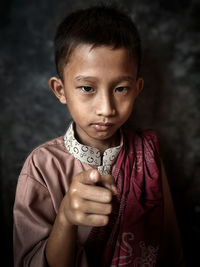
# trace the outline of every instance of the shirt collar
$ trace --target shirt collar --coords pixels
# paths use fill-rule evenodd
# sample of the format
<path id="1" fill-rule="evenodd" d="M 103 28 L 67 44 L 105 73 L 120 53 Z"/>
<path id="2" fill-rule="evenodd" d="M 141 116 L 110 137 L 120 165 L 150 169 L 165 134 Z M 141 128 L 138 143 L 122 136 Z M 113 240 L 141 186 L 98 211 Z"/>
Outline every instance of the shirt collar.
<path id="1" fill-rule="evenodd" d="M 79 143 L 76 139 L 74 133 L 74 129 L 73 127 L 74 123 L 71 123 L 65 135 L 64 136 L 64 142 L 66 147 L 70 154 L 71 154 L 77 159 L 84 163 L 97 166 L 100 173 L 103 174 L 111 174 L 112 166 L 116 160 L 117 157 L 123 145 L 123 136 L 121 131 L 120 133 L 121 137 L 120 138 L 120 145 L 116 147 L 112 147 L 104 151 L 103 155 L 101 158 L 101 154 L 99 149 L 84 145 Z"/>

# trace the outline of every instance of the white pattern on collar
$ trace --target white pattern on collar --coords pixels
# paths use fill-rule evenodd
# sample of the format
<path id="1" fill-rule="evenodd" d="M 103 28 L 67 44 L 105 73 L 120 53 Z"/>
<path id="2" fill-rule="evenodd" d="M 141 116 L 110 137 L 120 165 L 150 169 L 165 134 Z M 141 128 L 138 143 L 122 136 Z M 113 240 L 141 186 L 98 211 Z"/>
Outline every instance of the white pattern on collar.
<path id="1" fill-rule="evenodd" d="M 112 147 L 104 151 L 103 158 L 101 158 L 100 150 L 99 149 L 84 145 L 80 144 L 75 138 L 74 134 L 73 123 L 71 123 L 65 135 L 64 136 L 64 142 L 66 147 L 70 154 L 71 154 L 76 158 L 82 162 L 90 165 L 94 165 L 98 166 L 98 171 L 102 174 L 111 174 L 112 170 L 112 166 L 116 160 L 117 157 L 123 145 L 123 136 L 121 132 L 121 136 L 120 145 L 116 147 Z"/>

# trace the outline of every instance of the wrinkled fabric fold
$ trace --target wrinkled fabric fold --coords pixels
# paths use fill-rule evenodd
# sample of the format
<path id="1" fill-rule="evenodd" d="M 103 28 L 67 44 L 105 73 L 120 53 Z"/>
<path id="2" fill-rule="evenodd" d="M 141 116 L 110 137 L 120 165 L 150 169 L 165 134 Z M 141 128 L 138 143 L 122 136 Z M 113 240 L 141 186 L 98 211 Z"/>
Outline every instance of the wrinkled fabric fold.
<path id="1" fill-rule="evenodd" d="M 77 237 L 77 249 L 76 266 L 104 266 L 143 266 L 137 262 L 144 264 L 146 259 L 151 259 L 147 266 L 155 266 L 156 256 L 158 252 L 162 205 L 162 193 L 160 187 L 160 159 L 157 139 L 155 133 L 151 131 L 145 131 L 136 134 L 130 133 L 124 133 L 124 145 L 112 169 L 112 173 L 115 178 L 118 191 L 118 195 L 113 198 L 113 210 L 109 220 L 109 224 L 105 227 L 94 228 L 79 226 Z M 81 162 L 68 152 L 62 136 L 44 144 L 35 149 L 29 156 L 26 161 L 21 172 L 18 182 L 14 207 L 14 259 L 16 267 L 29 266 L 34 266 L 46 267 L 45 251 L 46 243 L 54 222 L 61 202 L 63 198 L 68 190 L 74 176 L 83 171 L 86 171 L 95 167 Z"/>
<path id="2" fill-rule="evenodd" d="M 163 214 L 163 199 L 161 185 L 161 165 L 157 138 L 155 132 L 151 131 L 146 131 L 133 134 L 125 133 L 125 144 L 118 157 L 113 173 L 117 185 L 118 193 L 117 197 L 113 197 L 113 210 L 108 225 L 104 227 L 93 227 L 87 240 L 85 245 L 89 266 L 110 266 L 114 267 L 121 266 L 156 266 L 159 247 Z"/>

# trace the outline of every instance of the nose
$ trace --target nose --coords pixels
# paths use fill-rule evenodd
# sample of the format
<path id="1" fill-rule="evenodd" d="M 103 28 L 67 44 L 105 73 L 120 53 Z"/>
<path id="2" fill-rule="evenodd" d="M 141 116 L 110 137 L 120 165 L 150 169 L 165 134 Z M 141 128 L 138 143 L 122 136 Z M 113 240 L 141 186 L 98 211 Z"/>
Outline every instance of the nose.
<path id="1" fill-rule="evenodd" d="M 98 116 L 102 116 L 107 117 L 114 116 L 116 114 L 116 110 L 115 108 L 113 96 L 107 92 L 103 92 L 97 96 L 96 109 L 96 113 Z"/>

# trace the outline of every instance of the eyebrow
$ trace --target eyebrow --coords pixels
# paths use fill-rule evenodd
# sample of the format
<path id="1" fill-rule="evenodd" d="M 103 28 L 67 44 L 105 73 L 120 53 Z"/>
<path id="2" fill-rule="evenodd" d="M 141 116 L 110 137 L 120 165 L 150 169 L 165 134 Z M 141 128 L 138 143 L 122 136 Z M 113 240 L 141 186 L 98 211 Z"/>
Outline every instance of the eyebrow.
<path id="1" fill-rule="evenodd" d="M 118 79 L 118 82 L 122 81 L 135 82 L 135 78 L 131 76 L 122 76 L 118 77 L 117 81 Z"/>
<path id="2" fill-rule="evenodd" d="M 92 76 L 86 76 L 80 75 L 76 77 L 75 76 L 75 80 L 79 82 L 89 81 L 93 80 L 94 81 L 98 80 L 94 77 Z"/>
<path id="3" fill-rule="evenodd" d="M 92 76 L 86 76 L 80 75 L 76 77 L 75 76 L 75 80 L 79 82 L 92 81 L 97 81 L 98 79 Z M 117 76 L 116 82 L 126 81 L 131 82 L 135 82 L 135 78 L 131 76 L 119 76 L 118 78 Z"/>

